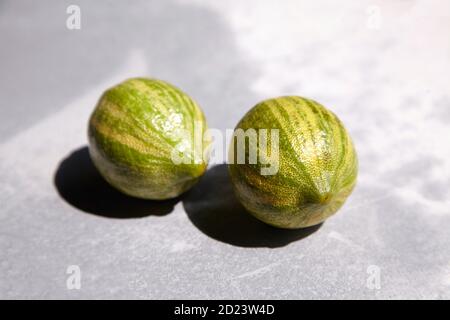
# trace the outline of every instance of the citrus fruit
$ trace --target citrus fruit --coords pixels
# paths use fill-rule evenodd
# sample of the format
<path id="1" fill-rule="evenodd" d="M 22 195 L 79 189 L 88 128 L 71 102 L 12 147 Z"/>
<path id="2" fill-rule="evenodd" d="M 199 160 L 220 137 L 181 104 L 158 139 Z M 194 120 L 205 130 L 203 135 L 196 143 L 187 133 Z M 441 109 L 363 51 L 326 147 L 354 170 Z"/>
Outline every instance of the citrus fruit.
<path id="1" fill-rule="evenodd" d="M 355 186 L 358 168 L 358 160 L 352 140 L 342 123 L 336 115 L 317 102 L 306 98 L 295 96 L 286 96 L 263 101 L 252 108 L 241 120 L 236 127 L 229 152 L 229 171 L 236 195 L 245 208 L 258 219 L 273 226 L 288 229 L 308 227 L 322 222 L 337 211 L 343 204 Z M 245 149 L 239 149 L 239 134 L 246 133 L 241 140 Z M 270 167 L 277 170 L 267 170 Z"/>
<path id="2" fill-rule="evenodd" d="M 186 94 L 179 89 L 168 83 L 160 80 L 140 78 L 134 78 L 125 81 L 107 90 L 100 99 L 89 121 L 88 132 L 90 155 L 95 165 L 105 180 L 123 193 L 140 198 L 161 200 L 176 197 L 193 186 L 198 179 L 206 171 L 208 141 L 203 139 L 207 127 L 204 115 L 198 105 Z"/>

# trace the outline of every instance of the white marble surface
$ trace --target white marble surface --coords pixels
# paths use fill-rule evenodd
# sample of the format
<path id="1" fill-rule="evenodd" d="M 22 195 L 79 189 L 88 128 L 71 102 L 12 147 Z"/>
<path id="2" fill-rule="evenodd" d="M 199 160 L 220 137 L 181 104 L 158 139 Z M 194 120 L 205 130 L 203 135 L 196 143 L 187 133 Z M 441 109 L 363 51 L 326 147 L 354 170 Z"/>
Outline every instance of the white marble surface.
<path id="1" fill-rule="evenodd" d="M 199 1 L 140 1 L 132 4 L 115 1 L 18 1 L 0 1 L 0 298 L 336 298 L 450 298 L 450 3 L 445 1 Z M 102 90 L 125 78 L 139 75 L 168 80 L 191 94 L 205 110 L 210 126 L 224 130 L 233 127 L 244 113 L 259 100 L 285 94 L 305 95 L 323 103 L 339 115 L 354 138 L 360 160 L 360 173 L 357 187 L 343 209 L 318 229 L 298 232 L 282 232 L 262 225 L 245 214 L 232 196 L 224 165 L 211 168 L 198 186 L 177 201 L 158 204 L 127 199 L 106 186 L 94 171 L 86 155 L 86 121 Z M 78 4 L 82 12 L 81 30 L 66 29 L 67 5 Z M 81 267 L 81 289 L 68 291 L 66 270 L 70 264 Z M 380 287 L 374 289 L 370 271 L 380 270 Z"/>

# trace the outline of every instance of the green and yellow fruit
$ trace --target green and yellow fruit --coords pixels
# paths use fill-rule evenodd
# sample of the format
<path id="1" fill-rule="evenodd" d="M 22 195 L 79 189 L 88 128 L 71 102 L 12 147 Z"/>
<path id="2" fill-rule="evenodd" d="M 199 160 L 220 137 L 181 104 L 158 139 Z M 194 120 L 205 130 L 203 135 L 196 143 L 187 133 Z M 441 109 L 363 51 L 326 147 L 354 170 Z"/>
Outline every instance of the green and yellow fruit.
<path id="1" fill-rule="evenodd" d="M 186 94 L 179 89 L 163 81 L 143 78 L 134 78 L 123 82 L 107 90 L 100 99 L 89 121 L 88 135 L 90 146 L 90 155 L 95 165 L 104 178 L 114 187 L 126 194 L 145 199 L 167 199 L 176 197 L 190 188 L 207 169 L 207 157 L 205 152 L 210 142 L 202 140 L 207 127 L 204 115 L 198 105 Z"/>
<path id="2" fill-rule="evenodd" d="M 232 141 L 229 158 L 229 170 L 237 197 L 247 210 L 260 220 L 273 226 L 288 229 L 308 227 L 322 222 L 337 211 L 343 204 L 355 186 L 358 168 L 358 160 L 351 138 L 337 116 L 320 104 L 312 100 L 294 96 L 287 96 L 263 101 L 252 108 L 237 125 Z M 237 131 L 249 133 L 253 128 L 257 132 L 268 128 L 266 149 L 264 144 L 251 139 L 249 134 L 245 138 L 244 163 L 238 164 L 238 145 Z M 262 174 L 270 162 L 269 158 L 277 162 L 271 164 L 278 170 L 273 174 Z M 271 135 L 269 129 L 278 129 L 278 139 Z M 252 163 L 250 154 L 258 154 L 258 161 Z"/>

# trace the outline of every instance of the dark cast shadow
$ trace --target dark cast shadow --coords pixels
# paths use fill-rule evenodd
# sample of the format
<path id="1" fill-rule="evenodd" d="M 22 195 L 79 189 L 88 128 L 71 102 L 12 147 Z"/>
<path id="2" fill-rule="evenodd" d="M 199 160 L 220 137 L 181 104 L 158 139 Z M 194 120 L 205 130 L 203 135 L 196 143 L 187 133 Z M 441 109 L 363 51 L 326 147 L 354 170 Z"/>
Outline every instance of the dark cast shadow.
<path id="1" fill-rule="evenodd" d="M 172 211 L 179 198 L 169 200 L 159 201 L 146 200 L 135 198 L 125 195 L 112 187 L 104 180 L 95 167 L 89 155 L 88 147 L 81 147 L 73 152 L 60 163 L 54 176 L 54 183 L 58 192 L 63 199 L 73 206 L 87 213 L 110 218 L 124 219 L 129 218 L 138 218 L 152 215 L 157 216 L 166 215 Z"/>
<path id="2" fill-rule="evenodd" d="M 322 224 L 306 228 L 294 230 L 278 229 L 265 224 L 255 218 L 239 203 L 234 194 L 226 165 L 222 164 L 210 168 L 197 185 L 187 194 L 183 200 L 183 204 L 189 218 L 194 225 L 205 234 L 214 239 L 237 246 L 246 247 L 268 247 L 272 248 L 284 246 L 290 243 L 304 238 L 310 235 L 319 229 Z"/>

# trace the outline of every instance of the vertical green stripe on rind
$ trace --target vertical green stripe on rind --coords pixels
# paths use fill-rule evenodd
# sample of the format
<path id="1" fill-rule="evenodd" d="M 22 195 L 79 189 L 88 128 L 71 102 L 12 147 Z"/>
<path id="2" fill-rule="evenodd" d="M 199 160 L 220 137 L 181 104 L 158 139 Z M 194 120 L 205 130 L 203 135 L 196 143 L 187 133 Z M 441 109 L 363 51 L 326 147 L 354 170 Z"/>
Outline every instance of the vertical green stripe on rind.
<path id="1" fill-rule="evenodd" d="M 333 189 L 339 181 L 339 180 L 342 175 L 341 169 L 341 165 L 344 161 L 348 152 L 348 145 L 349 141 L 348 134 L 345 129 L 342 123 L 336 115 L 330 111 L 326 109 L 320 104 L 312 100 L 308 99 L 304 99 L 305 102 L 320 113 L 323 120 L 323 114 L 327 114 L 328 122 L 323 121 L 323 123 L 327 125 L 328 129 L 322 129 L 326 132 L 333 143 L 328 143 L 329 147 L 337 145 L 341 147 L 339 150 L 330 150 L 330 152 L 339 152 L 340 154 L 339 161 L 335 162 L 334 168 L 333 170 L 335 174 L 331 183 L 331 189 Z M 338 128 L 339 133 L 340 141 L 335 141 L 335 136 L 333 128 Z"/>
<path id="2" fill-rule="evenodd" d="M 116 135 L 120 137 L 124 135 L 129 135 L 145 144 L 150 148 L 153 148 L 161 153 L 167 152 L 167 147 L 164 141 L 156 139 L 150 139 L 151 135 L 147 128 L 135 123 L 135 121 L 124 112 L 119 109 L 113 111 L 112 108 L 119 108 L 108 102 L 100 102 L 100 103 L 92 117 L 92 126 L 97 127 L 97 123 L 99 123 L 106 128 L 110 136 L 114 136 Z M 97 131 L 101 131 L 99 127 Z"/>
<path id="3" fill-rule="evenodd" d="M 177 90 L 173 87 L 166 84 L 161 81 L 146 81 L 147 85 L 154 90 L 156 89 L 161 91 L 164 96 L 175 106 L 181 106 L 180 110 L 185 118 L 184 124 L 187 131 L 192 132 L 193 130 L 193 124 L 194 118 L 191 109 L 193 108 L 182 99 L 183 94 Z"/>
<path id="4" fill-rule="evenodd" d="M 287 145 L 284 146 L 291 152 L 291 156 L 296 154 L 294 147 L 295 144 L 291 138 L 293 135 L 289 133 L 294 131 L 289 121 L 290 114 L 296 114 L 301 117 L 308 128 L 310 137 L 314 144 L 314 139 L 312 131 L 312 127 L 310 123 L 306 119 L 302 111 L 298 110 L 294 110 L 288 113 L 283 106 L 275 98 L 269 102 L 276 107 L 270 109 L 276 120 L 279 124 L 281 129 L 280 136 L 281 134 L 286 137 Z M 312 178 L 305 165 L 297 156 L 293 157 L 300 168 L 299 170 L 304 178 L 307 180 L 313 190 L 317 193 L 319 193 L 315 184 L 312 180 Z M 274 110 L 279 110 L 281 114 L 278 116 L 274 114 Z M 283 124 L 281 121 L 282 118 L 285 122 Z M 294 134 L 294 140 L 296 137 Z"/>
<path id="5" fill-rule="evenodd" d="M 153 135 L 153 137 L 169 145 L 173 145 L 155 126 L 151 124 L 151 121 L 157 117 L 165 118 L 166 116 L 162 114 L 156 109 L 151 101 L 145 100 L 140 92 L 135 89 L 125 87 L 120 85 L 105 93 L 105 98 L 121 107 L 123 111 L 127 114 L 129 119 L 138 127 L 148 132 Z"/>
<path id="6" fill-rule="evenodd" d="M 337 163 L 335 170 L 336 173 L 334 181 L 332 183 L 332 187 L 336 187 L 339 183 L 339 180 L 343 179 L 340 171 L 341 167 L 345 162 L 346 158 L 348 154 L 348 149 L 349 139 L 348 134 L 345 128 L 339 118 L 333 113 L 331 114 L 333 115 L 336 125 L 339 129 L 341 140 L 340 144 L 341 146 L 341 152 L 339 161 Z M 354 155 L 354 150 L 351 151 L 353 151 L 351 155 L 350 156 L 356 157 L 355 153 Z"/>
<path id="7" fill-rule="evenodd" d="M 186 125 L 188 125 L 187 130 L 192 131 L 196 121 L 203 123 L 205 123 L 205 117 L 202 111 L 194 100 L 188 95 L 176 87 L 166 82 L 159 80 L 151 81 L 146 79 L 146 83 L 151 87 L 155 87 L 160 89 L 166 97 L 169 97 L 173 102 L 182 107 L 180 109 L 186 117 L 186 119 L 190 119 L 192 121 L 186 121 Z M 203 128 L 203 133 L 208 128 L 204 125 Z"/>

